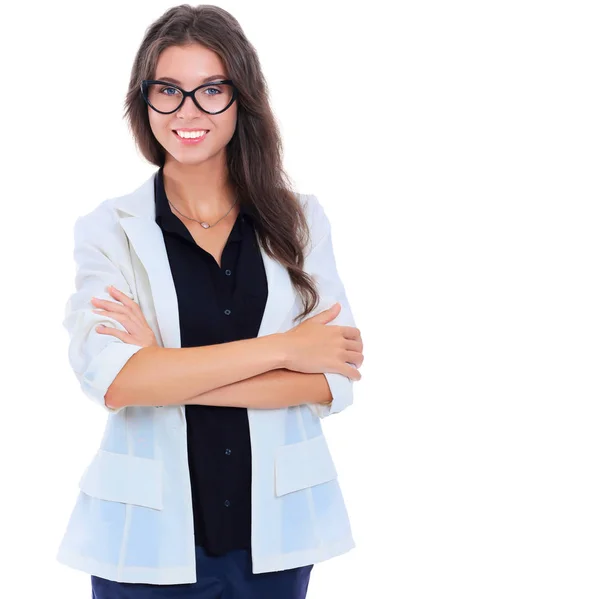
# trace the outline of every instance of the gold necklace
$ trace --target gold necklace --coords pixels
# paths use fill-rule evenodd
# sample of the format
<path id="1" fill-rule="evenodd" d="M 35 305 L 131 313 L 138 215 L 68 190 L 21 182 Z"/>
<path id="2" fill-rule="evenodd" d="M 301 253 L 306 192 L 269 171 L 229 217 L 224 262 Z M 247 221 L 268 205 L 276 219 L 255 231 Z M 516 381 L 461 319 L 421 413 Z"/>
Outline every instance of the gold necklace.
<path id="1" fill-rule="evenodd" d="M 211 225 L 204 221 L 199 221 L 187 216 L 182 213 L 167 199 L 170 205 L 180 214 L 184 217 L 199 223 L 203 228 L 207 229 L 214 226 L 229 214 L 235 205 L 238 201 L 237 196 L 236 199 L 226 214 Z"/>

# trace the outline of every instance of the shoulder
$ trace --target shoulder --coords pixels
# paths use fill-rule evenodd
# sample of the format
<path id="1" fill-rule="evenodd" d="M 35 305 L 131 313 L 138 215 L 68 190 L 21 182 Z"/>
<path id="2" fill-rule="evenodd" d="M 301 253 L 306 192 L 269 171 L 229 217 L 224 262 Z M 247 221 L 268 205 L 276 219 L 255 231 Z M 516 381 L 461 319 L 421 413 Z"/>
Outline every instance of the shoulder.
<path id="1" fill-rule="evenodd" d="M 80 216 L 76 220 L 76 227 L 89 229 L 91 233 L 94 230 L 104 233 L 109 229 L 116 231 L 120 230 L 118 224 L 119 212 L 116 206 L 123 201 L 127 201 L 135 195 L 140 190 L 138 189 L 127 193 L 109 197 L 103 200 L 88 212 Z"/>
<path id="2" fill-rule="evenodd" d="M 127 241 L 125 233 L 119 222 L 119 213 L 114 205 L 115 201 L 124 196 L 105 198 L 92 209 L 76 218 L 73 229 L 74 240 L 76 247 L 95 247 L 102 250 L 106 255 L 120 254 L 127 245 Z"/>
<path id="3" fill-rule="evenodd" d="M 310 193 L 302 193 L 298 192 L 296 195 L 308 219 L 316 219 L 320 218 L 322 213 L 323 213 L 323 209 L 319 201 L 315 195 Z"/>
<path id="4" fill-rule="evenodd" d="M 315 194 L 305 193 L 297 193 L 298 200 L 302 206 L 307 222 L 309 228 L 311 241 L 311 248 L 315 246 L 330 230 L 330 223 L 324 208 Z"/>
<path id="5" fill-rule="evenodd" d="M 106 199 L 100 202 L 95 208 L 77 218 L 77 222 L 87 223 L 94 224 L 92 223 L 108 222 L 115 219 L 115 211 L 112 204 L 113 200 L 112 198 L 110 199 Z"/>
<path id="6" fill-rule="evenodd" d="M 111 199 L 102 200 L 94 209 L 76 218 L 73 229 L 74 236 L 76 245 L 89 244 L 104 246 L 111 245 L 119 236 L 119 228 L 116 216 L 116 212 L 113 207 Z"/>
<path id="7" fill-rule="evenodd" d="M 92 210 L 77 219 L 85 225 L 92 226 L 98 225 L 103 226 L 115 226 L 117 231 L 120 231 L 119 221 L 123 215 L 149 217 L 153 214 L 154 194 L 154 188 L 156 177 L 156 170 L 133 190 L 130 190 L 126 193 L 110 197 L 102 201 Z"/>

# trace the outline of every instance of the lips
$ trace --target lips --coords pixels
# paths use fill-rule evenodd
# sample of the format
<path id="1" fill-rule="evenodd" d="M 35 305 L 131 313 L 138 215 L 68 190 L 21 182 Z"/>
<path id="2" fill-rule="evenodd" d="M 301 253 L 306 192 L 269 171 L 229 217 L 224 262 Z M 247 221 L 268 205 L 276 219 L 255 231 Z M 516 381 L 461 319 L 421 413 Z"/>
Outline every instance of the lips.
<path id="1" fill-rule="evenodd" d="M 199 136 L 206 135 L 209 131 L 210 130 L 200 129 L 177 129 L 172 131 L 177 134 L 179 133 L 183 133 L 194 134 L 194 136 Z"/>
<path id="2" fill-rule="evenodd" d="M 185 144 L 196 144 L 201 142 L 208 136 L 209 130 L 191 129 L 181 129 L 177 130 L 171 130 L 177 139 L 181 142 Z M 207 131 L 204 134 L 196 137 L 181 137 L 176 131 L 192 131 L 196 132 L 201 131 Z"/>

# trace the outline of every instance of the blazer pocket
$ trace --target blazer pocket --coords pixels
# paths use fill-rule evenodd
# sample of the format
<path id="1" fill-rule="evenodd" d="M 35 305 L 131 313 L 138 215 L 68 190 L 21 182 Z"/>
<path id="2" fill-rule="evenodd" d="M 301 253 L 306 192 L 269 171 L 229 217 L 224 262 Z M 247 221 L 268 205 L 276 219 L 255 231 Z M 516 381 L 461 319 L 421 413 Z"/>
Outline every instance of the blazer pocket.
<path id="1" fill-rule="evenodd" d="M 80 479 L 79 488 L 87 495 L 104 500 L 127 503 L 159 510 L 163 510 L 162 491 L 162 461 L 106 451 L 101 449 L 96 454 Z"/>
<path id="2" fill-rule="evenodd" d="M 297 443 L 279 446 L 276 448 L 275 463 L 275 490 L 277 497 L 285 494 L 317 485 L 335 479 L 338 475 L 324 435 L 321 434 L 313 438 Z"/>

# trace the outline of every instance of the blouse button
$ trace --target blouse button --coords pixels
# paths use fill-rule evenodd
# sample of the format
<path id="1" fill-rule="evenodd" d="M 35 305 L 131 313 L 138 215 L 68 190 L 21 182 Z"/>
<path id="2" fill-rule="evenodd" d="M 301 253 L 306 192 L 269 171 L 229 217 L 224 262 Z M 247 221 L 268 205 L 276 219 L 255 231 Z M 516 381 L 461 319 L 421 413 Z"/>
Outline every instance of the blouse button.
<path id="1" fill-rule="evenodd" d="M 228 455 L 232 454 L 231 453 L 231 449 L 229 448 L 228 448 L 225 450 L 225 454 Z"/>
<path id="2" fill-rule="evenodd" d="M 225 269 L 225 273 L 227 276 L 231 275 L 231 270 L 227 269 L 226 271 Z"/>
<path id="3" fill-rule="evenodd" d="M 225 500 L 224 505 L 226 506 L 224 507 L 228 507 L 230 506 L 230 502 L 229 500 Z"/>
<path id="4" fill-rule="evenodd" d="M 232 310 L 227 309 L 223 312 L 227 315 L 230 315 L 231 311 Z"/>

